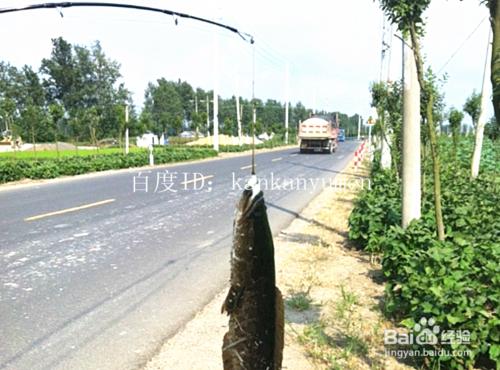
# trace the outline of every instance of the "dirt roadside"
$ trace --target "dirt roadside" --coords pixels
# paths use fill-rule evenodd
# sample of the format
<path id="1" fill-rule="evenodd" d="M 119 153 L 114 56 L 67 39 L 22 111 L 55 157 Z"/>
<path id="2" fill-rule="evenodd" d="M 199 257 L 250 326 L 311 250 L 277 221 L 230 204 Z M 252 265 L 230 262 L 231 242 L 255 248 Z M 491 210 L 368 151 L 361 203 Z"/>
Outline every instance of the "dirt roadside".
<path id="1" fill-rule="evenodd" d="M 366 171 L 355 171 L 352 163 L 339 175 L 341 184 L 355 184 L 354 189 L 327 188 L 275 239 L 277 283 L 285 298 L 285 344 L 283 369 L 294 370 L 323 369 L 412 369 L 384 354 L 383 330 L 392 326 L 382 316 L 380 308 L 384 287 L 380 280 L 380 265 L 370 264 L 370 256 L 352 249 L 347 238 L 348 219 L 361 179 L 365 179 Z M 227 329 L 228 318 L 219 312 L 226 293 L 225 288 L 180 331 L 166 342 L 154 358 L 145 366 L 144 370 L 222 370 L 221 351 L 222 338 Z"/>

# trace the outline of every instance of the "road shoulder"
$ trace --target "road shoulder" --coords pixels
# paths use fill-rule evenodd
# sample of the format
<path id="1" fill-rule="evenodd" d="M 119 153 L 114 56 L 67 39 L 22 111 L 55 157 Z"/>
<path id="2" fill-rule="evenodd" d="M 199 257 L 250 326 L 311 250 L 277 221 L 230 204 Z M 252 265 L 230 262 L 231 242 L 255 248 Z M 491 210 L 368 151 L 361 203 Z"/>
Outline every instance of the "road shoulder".
<path id="1" fill-rule="evenodd" d="M 283 368 L 290 370 L 327 369 L 409 369 L 384 353 L 383 340 L 383 329 L 393 326 L 381 315 L 380 306 L 384 286 L 380 279 L 380 265 L 370 263 L 370 256 L 352 249 L 347 237 L 347 221 L 357 193 L 357 189 L 341 189 L 337 188 L 326 189 L 311 202 L 292 223 L 275 238 L 277 283 L 284 296 L 286 305 L 285 344 Z M 220 308 L 226 293 L 226 287 L 180 331 L 163 345 L 157 355 L 149 361 L 143 370 L 190 369 L 222 369 L 221 352 L 222 338 L 227 329 L 228 318 L 220 313 Z M 348 183 L 353 177 L 354 169 L 352 163 L 339 176 Z M 354 179 L 358 184 L 364 173 L 360 171 Z"/>

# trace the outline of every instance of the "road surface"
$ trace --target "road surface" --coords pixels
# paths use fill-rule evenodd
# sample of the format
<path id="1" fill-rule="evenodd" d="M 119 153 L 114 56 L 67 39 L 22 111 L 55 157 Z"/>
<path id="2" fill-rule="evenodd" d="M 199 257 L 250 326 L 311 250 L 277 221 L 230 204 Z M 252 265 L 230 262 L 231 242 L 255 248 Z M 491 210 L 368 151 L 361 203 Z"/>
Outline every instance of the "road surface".
<path id="1" fill-rule="evenodd" d="M 167 338 L 172 335 L 223 287 L 229 279 L 229 256 L 234 206 L 249 173 L 250 155 L 172 166 L 157 167 L 148 172 L 121 172 L 0 190 L 0 369 L 32 370 L 43 369 L 134 369 L 143 365 Z M 335 154 L 299 154 L 296 148 L 257 154 L 257 175 L 262 179 L 273 233 L 277 234 L 352 158 L 357 142 L 342 142 Z M 186 349 L 195 355 L 197 349 Z"/>

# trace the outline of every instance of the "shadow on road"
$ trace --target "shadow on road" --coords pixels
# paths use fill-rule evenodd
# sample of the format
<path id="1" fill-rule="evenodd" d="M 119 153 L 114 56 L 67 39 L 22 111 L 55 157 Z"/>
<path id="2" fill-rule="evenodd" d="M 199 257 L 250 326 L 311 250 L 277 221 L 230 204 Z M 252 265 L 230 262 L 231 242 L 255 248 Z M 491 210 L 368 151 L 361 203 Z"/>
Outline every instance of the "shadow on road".
<path id="1" fill-rule="evenodd" d="M 292 215 L 297 218 L 314 225 L 322 228 L 329 231 L 337 234 L 345 238 L 349 237 L 348 236 L 348 232 L 340 230 L 332 227 L 313 219 L 307 218 L 294 211 L 277 205 L 272 203 L 266 202 L 267 206 L 278 210 Z"/>

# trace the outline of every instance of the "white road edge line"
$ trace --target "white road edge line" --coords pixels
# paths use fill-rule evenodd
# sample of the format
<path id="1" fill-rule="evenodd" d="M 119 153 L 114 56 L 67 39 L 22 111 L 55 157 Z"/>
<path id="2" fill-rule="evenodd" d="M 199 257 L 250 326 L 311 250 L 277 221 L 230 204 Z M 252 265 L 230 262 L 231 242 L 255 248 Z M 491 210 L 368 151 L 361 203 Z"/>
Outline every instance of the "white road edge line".
<path id="1" fill-rule="evenodd" d="M 97 202 L 79 206 L 66 209 L 47 213 L 35 216 L 29 217 L 23 220 L 27 222 L 53 216 L 77 211 L 85 209 L 102 205 L 114 202 L 117 199 L 108 199 L 101 201 Z"/>
<path id="2" fill-rule="evenodd" d="M 274 162 L 279 161 L 283 159 L 282 157 L 278 157 L 280 158 L 275 158 L 270 161 Z"/>
<path id="3" fill-rule="evenodd" d="M 208 175 L 200 178 L 196 178 L 191 180 L 182 182 L 182 183 L 180 184 L 185 185 L 199 181 L 200 181 L 215 177 L 213 176 L 215 175 Z"/>

